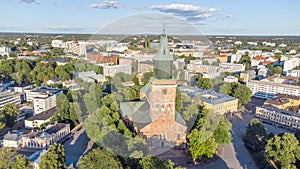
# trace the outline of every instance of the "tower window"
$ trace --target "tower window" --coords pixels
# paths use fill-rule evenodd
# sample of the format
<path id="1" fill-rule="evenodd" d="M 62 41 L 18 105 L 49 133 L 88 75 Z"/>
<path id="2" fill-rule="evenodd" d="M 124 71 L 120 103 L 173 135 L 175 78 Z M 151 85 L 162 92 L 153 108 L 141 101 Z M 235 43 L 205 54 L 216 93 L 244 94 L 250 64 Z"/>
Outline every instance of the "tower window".
<path id="1" fill-rule="evenodd" d="M 180 140 L 181 139 L 180 134 L 181 133 L 177 134 L 177 140 Z"/>

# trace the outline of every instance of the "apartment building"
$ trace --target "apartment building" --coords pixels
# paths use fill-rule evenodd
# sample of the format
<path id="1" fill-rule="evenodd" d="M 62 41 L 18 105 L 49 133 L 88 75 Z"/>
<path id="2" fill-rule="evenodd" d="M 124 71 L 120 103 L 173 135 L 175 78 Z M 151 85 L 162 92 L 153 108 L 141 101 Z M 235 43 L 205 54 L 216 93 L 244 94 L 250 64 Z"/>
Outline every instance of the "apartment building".
<path id="1" fill-rule="evenodd" d="M 291 70 L 287 71 L 286 77 L 287 76 L 296 77 L 300 78 L 300 70 Z"/>
<path id="2" fill-rule="evenodd" d="M 247 81 L 254 79 L 256 75 L 256 72 L 253 70 L 248 70 L 240 73 L 240 77 L 241 81 L 245 82 L 249 82 Z"/>
<path id="3" fill-rule="evenodd" d="M 30 88 L 32 89 L 25 89 L 24 91 L 26 95 L 26 101 L 31 102 L 33 102 L 34 98 L 37 97 L 45 97 L 43 98 L 50 96 L 48 95 L 53 95 L 57 96 L 62 93 L 63 93 L 62 89 L 56 88 L 52 88 L 45 86 L 40 87 L 35 89 Z"/>
<path id="4" fill-rule="evenodd" d="M 128 75 L 132 74 L 132 69 L 131 65 L 116 65 L 112 66 L 104 66 L 103 68 L 103 72 L 104 76 L 107 76 L 112 77 L 117 73 L 121 73 L 121 72 L 126 74 L 130 74 Z"/>
<path id="5" fill-rule="evenodd" d="M 23 94 L 18 93 L 11 90 L 5 90 L 0 92 L 0 110 L 1 112 L 2 108 L 4 105 L 12 103 L 13 104 L 20 104 L 23 100 L 24 102 L 24 99 Z"/>
<path id="6" fill-rule="evenodd" d="M 300 114 L 279 109 L 278 108 L 267 105 L 262 105 L 264 106 L 260 106 L 256 107 L 256 111 L 255 116 L 259 118 L 263 121 L 268 122 L 274 124 L 278 126 L 284 126 L 289 129 L 300 129 Z"/>
<path id="7" fill-rule="evenodd" d="M 228 76 L 224 78 L 224 82 L 229 83 L 238 82 L 238 78 L 233 76 Z"/>
<path id="8" fill-rule="evenodd" d="M 251 80 L 245 85 L 252 91 L 252 95 L 259 98 L 273 98 L 275 94 L 279 94 L 277 93 L 291 95 L 296 96 L 300 96 L 300 86 L 295 86 L 291 85 L 274 83 L 262 81 L 255 80 Z"/>
<path id="9" fill-rule="evenodd" d="M 220 68 L 227 69 L 227 72 L 232 72 L 232 73 L 236 72 L 240 72 L 245 71 L 245 65 L 241 64 L 229 63 L 220 63 L 219 66 Z"/>
<path id="10" fill-rule="evenodd" d="M 52 108 L 56 107 L 56 96 L 54 95 L 49 95 L 46 97 L 35 97 L 33 98 L 34 112 L 35 115 L 48 110 Z"/>

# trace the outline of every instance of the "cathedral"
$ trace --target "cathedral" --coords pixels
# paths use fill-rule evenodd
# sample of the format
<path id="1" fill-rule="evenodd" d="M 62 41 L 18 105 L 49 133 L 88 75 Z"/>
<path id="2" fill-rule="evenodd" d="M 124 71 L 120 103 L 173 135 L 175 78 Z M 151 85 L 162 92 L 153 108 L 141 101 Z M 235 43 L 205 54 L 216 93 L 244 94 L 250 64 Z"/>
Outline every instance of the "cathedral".
<path id="1" fill-rule="evenodd" d="M 128 119 L 132 122 L 136 132 L 144 136 L 151 151 L 159 149 L 161 150 L 171 148 L 186 143 L 186 137 L 187 127 L 183 119 L 175 109 L 176 91 L 177 86 L 176 81 L 173 77 L 173 58 L 169 52 L 168 39 L 164 30 L 161 36 L 157 54 L 153 59 L 153 76 L 147 84 L 140 90 L 140 97 L 141 101 L 129 102 L 122 102 L 120 105 L 121 113 L 123 117 Z"/>

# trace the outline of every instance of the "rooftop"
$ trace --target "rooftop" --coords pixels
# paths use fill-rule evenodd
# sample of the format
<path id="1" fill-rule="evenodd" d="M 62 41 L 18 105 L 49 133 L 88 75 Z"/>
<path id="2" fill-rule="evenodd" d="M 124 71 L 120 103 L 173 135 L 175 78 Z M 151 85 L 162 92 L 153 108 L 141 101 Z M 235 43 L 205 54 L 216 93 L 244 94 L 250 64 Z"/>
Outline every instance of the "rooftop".
<path id="1" fill-rule="evenodd" d="M 218 93 L 212 90 L 199 89 L 198 87 L 194 86 L 180 86 L 177 88 L 181 91 L 185 92 L 188 96 L 192 98 L 197 98 L 195 97 L 200 96 L 204 102 L 211 104 L 215 104 L 214 105 L 223 103 L 235 100 L 237 100 L 236 98 L 220 93 Z"/>
<path id="2" fill-rule="evenodd" d="M 46 120 L 51 118 L 56 112 L 56 108 L 53 108 L 51 109 L 38 114 L 27 119 L 27 121 L 42 120 Z"/>

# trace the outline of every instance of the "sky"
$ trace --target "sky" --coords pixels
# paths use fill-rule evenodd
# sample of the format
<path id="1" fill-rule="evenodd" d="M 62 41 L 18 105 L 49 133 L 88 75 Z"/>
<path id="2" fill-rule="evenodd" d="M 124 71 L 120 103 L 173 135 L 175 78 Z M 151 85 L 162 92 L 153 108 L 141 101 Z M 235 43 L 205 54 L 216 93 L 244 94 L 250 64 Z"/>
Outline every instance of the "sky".
<path id="1" fill-rule="evenodd" d="M 151 25 L 166 25 L 166 29 L 177 26 L 171 23 L 176 23 L 181 26 L 178 34 L 189 32 L 189 30 L 183 27 L 195 27 L 201 34 L 208 35 L 300 35 L 300 12 L 299 8 L 300 4 L 300 0 L 214 0 L 103 0 L 4 0 L 0 0 L 0 6 L 2 7 L 0 11 L 0 32 L 60 33 L 95 33 L 104 30 L 117 30 L 126 24 L 127 30 L 135 31 L 135 28 L 139 27 L 148 32 L 151 32 Z"/>

